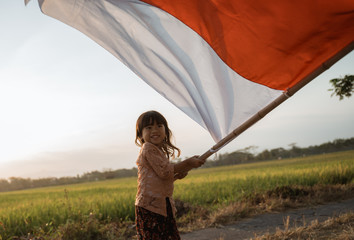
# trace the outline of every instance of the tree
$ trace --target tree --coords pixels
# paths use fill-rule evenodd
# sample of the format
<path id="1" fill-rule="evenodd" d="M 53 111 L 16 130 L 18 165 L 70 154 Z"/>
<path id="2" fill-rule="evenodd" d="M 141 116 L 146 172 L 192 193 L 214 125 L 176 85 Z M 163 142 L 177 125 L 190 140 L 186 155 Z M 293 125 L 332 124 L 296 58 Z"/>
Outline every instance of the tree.
<path id="1" fill-rule="evenodd" d="M 341 100 L 345 97 L 351 97 L 352 93 L 354 93 L 354 87 L 353 89 L 354 83 L 354 75 L 346 75 L 342 78 L 331 79 L 330 82 L 333 86 L 334 87 L 333 89 L 329 89 L 329 91 L 334 91 L 331 96 L 335 95 L 339 96 L 340 101 Z"/>

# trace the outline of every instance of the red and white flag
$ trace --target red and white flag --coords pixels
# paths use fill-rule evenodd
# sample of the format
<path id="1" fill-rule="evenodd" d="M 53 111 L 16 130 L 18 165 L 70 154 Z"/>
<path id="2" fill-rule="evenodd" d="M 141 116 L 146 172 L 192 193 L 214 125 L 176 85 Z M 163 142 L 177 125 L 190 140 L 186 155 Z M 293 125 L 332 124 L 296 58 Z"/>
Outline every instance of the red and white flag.
<path id="1" fill-rule="evenodd" d="M 219 140 L 263 109 L 288 89 L 293 87 L 354 41 L 354 0 L 281 0 L 261 1 L 239 0 L 143 0 L 38 0 L 43 13 L 53 17 L 77 29 L 91 38 L 118 58 L 142 79 L 180 109 L 210 132 L 215 141 Z"/>

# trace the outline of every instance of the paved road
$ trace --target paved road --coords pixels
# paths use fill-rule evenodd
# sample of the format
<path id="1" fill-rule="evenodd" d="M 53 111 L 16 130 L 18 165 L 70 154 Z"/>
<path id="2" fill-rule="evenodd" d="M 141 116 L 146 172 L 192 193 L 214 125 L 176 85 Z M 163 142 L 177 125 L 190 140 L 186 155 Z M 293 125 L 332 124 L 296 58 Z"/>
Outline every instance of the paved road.
<path id="1" fill-rule="evenodd" d="M 212 240 L 221 239 L 226 240 L 245 239 L 249 239 L 255 236 L 255 232 L 258 235 L 262 235 L 268 232 L 273 233 L 278 228 L 283 229 L 285 219 L 290 215 L 290 224 L 291 228 L 295 223 L 298 227 L 303 225 L 304 219 L 308 224 L 313 220 L 318 219 L 319 222 L 327 220 L 330 217 L 337 216 L 340 214 L 352 211 L 354 213 L 354 199 L 350 199 L 339 202 L 326 204 L 308 208 L 292 210 L 286 212 L 265 214 L 254 217 L 253 218 L 245 219 L 234 224 L 215 228 L 204 229 L 181 235 L 182 240 Z"/>

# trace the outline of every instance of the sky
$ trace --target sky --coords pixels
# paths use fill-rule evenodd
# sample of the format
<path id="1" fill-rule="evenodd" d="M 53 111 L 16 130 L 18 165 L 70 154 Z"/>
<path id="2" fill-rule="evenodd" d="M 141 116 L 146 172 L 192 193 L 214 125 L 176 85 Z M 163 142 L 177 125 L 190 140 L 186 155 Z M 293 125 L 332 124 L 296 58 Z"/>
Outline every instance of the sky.
<path id="1" fill-rule="evenodd" d="M 189 156 L 203 154 L 215 144 L 209 133 L 152 89 L 109 53 L 86 36 L 74 29 L 41 13 L 37 1 L 32 1 L 25 7 L 23 1 L 4 0 L 0 1 L 0 178 L 19 177 L 34 178 L 73 176 L 96 170 L 103 171 L 110 169 L 130 168 L 134 167 L 139 148 L 134 144 L 136 120 L 141 113 L 150 110 L 157 110 L 165 116 L 174 135 L 176 144 L 182 151 L 182 159 Z M 290 143 L 302 147 L 317 145 L 340 138 L 354 138 L 354 97 L 340 101 L 337 97 L 331 97 L 329 80 L 349 74 L 354 74 L 354 52 L 351 52 L 262 119 L 222 149 L 219 154 L 236 151 L 254 145 L 254 153 L 278 147 L 289 148 Z"/>

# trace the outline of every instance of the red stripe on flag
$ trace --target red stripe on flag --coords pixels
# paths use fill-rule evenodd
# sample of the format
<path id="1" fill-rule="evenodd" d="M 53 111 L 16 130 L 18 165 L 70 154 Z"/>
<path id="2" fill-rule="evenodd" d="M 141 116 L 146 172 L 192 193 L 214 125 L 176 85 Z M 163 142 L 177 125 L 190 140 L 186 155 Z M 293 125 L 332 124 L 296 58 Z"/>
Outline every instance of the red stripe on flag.
<path id="1" fill-rule="evenodd" d="M 274 89 L 284 90 L 293 86 L 354 40 L 354 0 L 324 0 L 320 1 L 298 0 L 259 1 L 239 0 L 220 0 L 216 1 L 184 0 L 173 1 L 169 0 L 142 0 L 145 2 L 164 10 L 179 19 L 205 39 L 223 61 L 236 72 L 247 79 Z"/>

